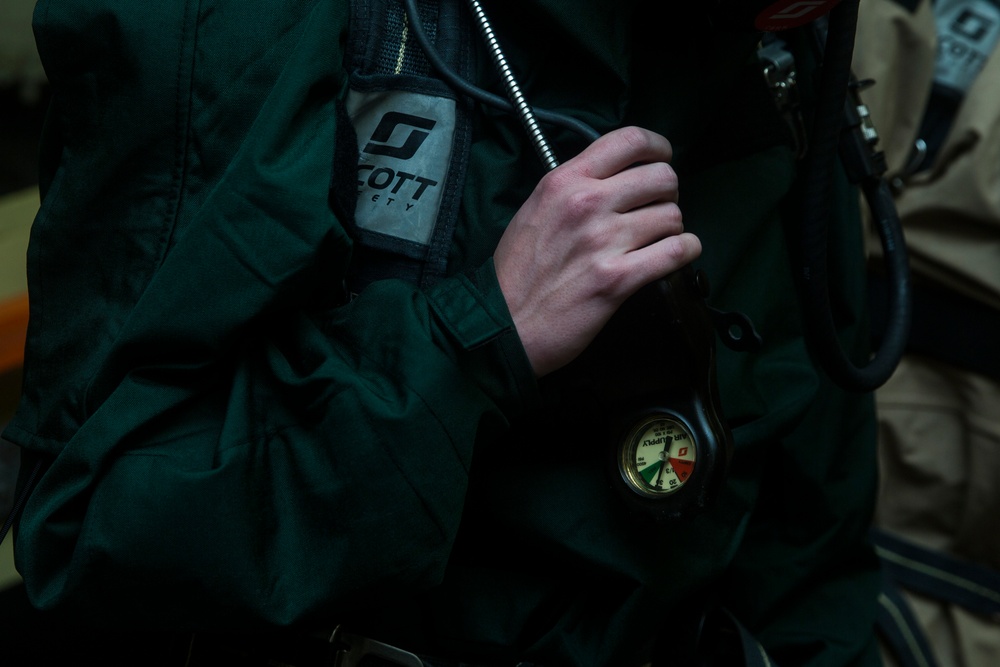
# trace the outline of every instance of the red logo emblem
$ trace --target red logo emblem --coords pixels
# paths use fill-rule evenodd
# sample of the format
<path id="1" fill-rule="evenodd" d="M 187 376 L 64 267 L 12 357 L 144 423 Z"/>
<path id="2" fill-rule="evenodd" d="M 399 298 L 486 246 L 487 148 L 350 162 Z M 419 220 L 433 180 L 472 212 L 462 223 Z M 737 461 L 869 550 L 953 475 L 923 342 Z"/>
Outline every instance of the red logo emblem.
<path id="1" fill-rule="evenodd" d="M 769 6 L 759 13 L 755 21 L 756 28 L 762 31 L 774 32 L 799 26 L 827 14 L 840 0 L 780 0 Z"/>

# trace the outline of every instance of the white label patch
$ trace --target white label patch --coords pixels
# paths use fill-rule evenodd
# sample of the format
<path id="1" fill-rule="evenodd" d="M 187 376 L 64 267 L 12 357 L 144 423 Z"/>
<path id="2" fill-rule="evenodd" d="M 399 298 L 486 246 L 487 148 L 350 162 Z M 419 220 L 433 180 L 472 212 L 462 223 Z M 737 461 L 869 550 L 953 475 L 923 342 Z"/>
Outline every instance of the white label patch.
<path id="1" fill-rule="evenodd" d="M 1000 8 L 988 0 L 938 0 L 934 9 L 939 36 L 939 41 L 935 79 L 939 83 L 964 93 L 967 92 L 1000 38 Z"/>
<path id="2" fill-rule="evenodd" d="M 357 177 L 359 195 L 356 212 L 356 223 L 360 228 L 428 246 L 438 217 L 451 159 L 456 120 L 456 105 L 453 100 L 428 95 L 398 91 L 363 93 L 351 89 L 347 101 L 347 109 L 357 132 L 360 155 Z"/>

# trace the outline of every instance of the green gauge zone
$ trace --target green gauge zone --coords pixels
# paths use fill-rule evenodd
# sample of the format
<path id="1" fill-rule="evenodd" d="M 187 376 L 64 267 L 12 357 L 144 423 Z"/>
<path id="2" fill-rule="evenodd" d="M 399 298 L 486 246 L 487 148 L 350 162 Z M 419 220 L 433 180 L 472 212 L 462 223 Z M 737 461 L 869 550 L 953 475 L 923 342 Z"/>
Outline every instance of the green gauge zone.
<path id="1" fill-rule="evenodd" d="M 678 420 L 666 414 L 656 414 L 644 418 L 633 427 L 620 445 L 619 456 L 619 469 L 623 480 L 632 491 L 642 496 L 656 498 L 668 496 L 680 490 L 691 479 L 697 460 L 696 445 L 690 431 Z"/>

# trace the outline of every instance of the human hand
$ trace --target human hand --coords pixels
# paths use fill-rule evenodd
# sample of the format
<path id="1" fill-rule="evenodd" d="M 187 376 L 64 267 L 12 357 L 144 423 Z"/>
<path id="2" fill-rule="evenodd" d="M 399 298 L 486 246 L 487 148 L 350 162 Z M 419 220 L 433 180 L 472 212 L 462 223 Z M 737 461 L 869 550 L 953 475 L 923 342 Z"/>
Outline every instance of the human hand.
<path id="1" fill-rule="evenodd" d="M 511 221 L 494 254 L 497 277 L 524 349 L 537 376 L 541 377 L 569 363 L 584 350 L 626 298 L 645 285 L 695 260 L 701 252 L 700 240 L 683 230 L 676 175 L 668 163 L 673 154 L 668 140 L 656 133 L 630 126 L 602 136 L 579 155 L 545 175 Z"/>

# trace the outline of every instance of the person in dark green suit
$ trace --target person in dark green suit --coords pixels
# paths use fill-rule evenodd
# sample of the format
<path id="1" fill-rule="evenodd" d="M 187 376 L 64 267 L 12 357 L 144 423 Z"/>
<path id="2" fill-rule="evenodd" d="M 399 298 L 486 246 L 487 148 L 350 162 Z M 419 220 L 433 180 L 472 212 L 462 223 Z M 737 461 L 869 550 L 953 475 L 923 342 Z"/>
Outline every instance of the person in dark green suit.
<path id="1" fill-rule="evenodd" d="M 262 0 L 138 3 L 38 1 L 35 32 L 54 96 L 42 150 L 42 204 L 28 249 L 31 311 L 23 400 L 4 436 L 24 448 L 24 470 L 42 470 L 17 527 L 16 555 L 32 605 L 97 631 L 160 630 L 199 637 L 235 631 L 241 643 L 277 632 L 319 633 L 337 626 L 448 664 L 637 665 L 684 663 L 723 644 L 697 633 L 703 619 L 736 618 L 778 665 L 877 664 L 873 632 L 879 571 L 866 539 L 876 480 L 871 396 L 840 391 L 817 369 L 804 344 L 788 236 L 795 220 L 797 161 L 757 67 L 758 32 L 680 2 L 529 0 L 489 3 L 486 10 L 531 103 L 583 120 L 603 136 L 590 144 L 562 126 L 545 129 L 563 164 L 547 173 L 516 117 L 472 102 L 438 79 L 396 1 Z M 630 294 L 692 261 L 712 278 L 711 305 L 748 314 L 764 339 L 758 352 L 718 351 L 718 389 L 736 443 L 726 482 L 708 510 L 682 521 L 661 522 L 632 509 L 609 479 L 604 407 L 578 404 L 567 371 Z M 861 234 L 851 188 L 837 182 L 834 298 L 845 344 L 864 356 Z M 421 1 L 420 16 L 439 49 L 469 80 L 494 91 L 502 88 L 463 5 Z"/>

